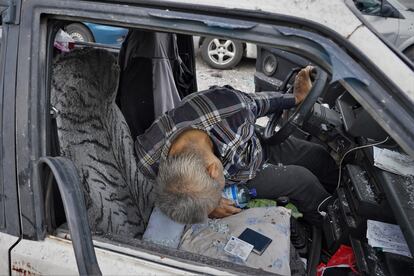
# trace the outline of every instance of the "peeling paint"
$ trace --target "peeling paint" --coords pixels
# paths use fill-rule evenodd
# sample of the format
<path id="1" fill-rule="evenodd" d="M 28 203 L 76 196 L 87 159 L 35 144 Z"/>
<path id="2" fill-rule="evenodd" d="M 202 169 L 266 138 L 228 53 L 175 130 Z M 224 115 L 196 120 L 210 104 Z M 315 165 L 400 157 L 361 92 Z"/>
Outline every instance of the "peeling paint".
<path id="1" fill-rule="evenodd" d="M 13 275 L 33 276 L 37 275 L 41 275 L 41 273 L 34 268 L 32 266 L 30 263 L 21 261 L 15 261 L 17 262 L 13 262 L 11 270 Z"/>

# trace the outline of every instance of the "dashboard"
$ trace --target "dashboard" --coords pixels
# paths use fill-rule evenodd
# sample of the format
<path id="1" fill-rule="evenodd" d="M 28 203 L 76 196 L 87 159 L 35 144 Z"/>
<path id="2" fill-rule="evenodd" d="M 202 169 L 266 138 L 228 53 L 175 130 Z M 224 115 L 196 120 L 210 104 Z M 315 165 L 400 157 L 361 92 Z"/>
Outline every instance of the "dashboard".
<path id="1" fill-rule="evenodd" d="M 340 172 L 339 182 L 332 201 L 328 205 L 323 224 L 323 248 L 327 253 L 332 254 L 342 245 L 351 246 L 356 257 L 357 269 L 362 275 L 414 275 L 414 263 L 411 258 L 401 255 L 382 251 L 369 245 L 367 237 L 367 226 L 370 221 L 399 225 L 410 252 L 414 252 L 414 177 L 403 176 L 383 170 L 374 165 L 374 146 L 378 148 L 403 153 L 399 147 L 370 115 L 338 81 L 329 84 L 327 88 L 306 117 L 302 127 L 292 135 L 319 143 L 327 148 L 337 162 Z M 290 72 L 298 67 L 305 67 L 310 62 L 298 56 L 275 49 L 264 47 L 258 47 L 258 60 L 256 64 L 255 83 L 256 92 L 276 90 L 282 90 L 284 82 L 292 85 L 292 81 L 287 83 Z M 277 61 L 277 65 L 272 72 L 268 72 L 264 69 L 269 55 L 273 55 Z"/>
<path id="2" fill-rule="evenodd" d="M 364 275 L 414 275 L 414 264 L 411 258 L 404 256 L 381 251 L 370 246 L 367 239 L 367 222 L 370 220 L 399 225 L 410 250 L 414 253 L 414 176 L 403 176 L 383 170 L 374 165 L 374 146 L 396 152 L 401 151 L 397 144 L 392 141 L 381 127 L 368 113 L 346 90 L 335 100 L 335 105 L 331 107 L 323 103 L 316 103 L 304 129 L 322 141 L 330 148 L 333 156 L 337 158 L 341 171 L 341 179 L 334 196 L 335 200 L 327 207 L 327 214 L 324 218 L 323 233 L 328 251 L 334 253 L 342 243 L 352 247 L 355 254 L 358 270 Z"/>

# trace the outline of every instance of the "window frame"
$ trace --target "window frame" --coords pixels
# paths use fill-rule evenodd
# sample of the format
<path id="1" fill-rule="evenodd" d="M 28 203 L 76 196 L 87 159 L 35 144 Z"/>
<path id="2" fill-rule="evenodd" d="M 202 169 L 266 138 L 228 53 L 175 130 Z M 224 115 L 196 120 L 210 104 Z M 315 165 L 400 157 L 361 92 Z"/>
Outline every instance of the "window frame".
<path id="1" fill-rule="evenodd" d="M 15 123 L 16 116 L 14 108 L 15 104 L 16 72 L 19 26 L 12 24 L 2 24 L 2 34 L 0 52 L 0 128 L 1 133 L 0 137 L 0 156 L 3 160 L 0 165 L 0 232 L 6 233 L 15 236 L 20 237 L 21 233 L 19 201 L 16 170 Z M 6 10 L 1 2 L 2 16 Z"/>

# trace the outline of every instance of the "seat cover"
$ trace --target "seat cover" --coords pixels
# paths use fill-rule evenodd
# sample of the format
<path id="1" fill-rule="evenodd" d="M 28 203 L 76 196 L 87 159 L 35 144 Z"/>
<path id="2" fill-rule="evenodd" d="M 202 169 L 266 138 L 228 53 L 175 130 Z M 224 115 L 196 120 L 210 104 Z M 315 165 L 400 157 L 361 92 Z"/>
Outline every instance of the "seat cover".
<path id="1" fill-rule="evenodd" d="M 234 215 L 215 220 L 209 220 L 208 223 L 191 225 L 184 234 L 179 249 L 202 255 L 263 270 L 263 276 L 269 272 L 281 275 L 291 275 L 290 264 L 291 256 L 290 247 L 290 221 L 291 211 L 282 207 L 260 207 L 258 208 L 251 208 Z M 246 261 L 228 253 L 224 249 L 231 236 L 238 237 L 247 227 L 272 239 L 272 241 L 267 248 L 261 255 L 251 252 Z"/>
<path id="2" fill-rule="evenodd" d="M 133 143 L 129 129 L 123 116 L 114 101 L 118 83 L 119 71 L 115 56 L 108 51 L 96 49 L 80 49 L 59 57 L 54 61 L 51 94 L 51 104 L 59 111 L 56 121 L 61 155 L 70 158 L 75 164 L 82 182 L 91 230 L 96 233 L 107 233 L 120 234 L 132 237 L 140 237 L 143 233 L 153 206 L 152 189 L 152 183 L 143 177 L 137 169 Z"/>

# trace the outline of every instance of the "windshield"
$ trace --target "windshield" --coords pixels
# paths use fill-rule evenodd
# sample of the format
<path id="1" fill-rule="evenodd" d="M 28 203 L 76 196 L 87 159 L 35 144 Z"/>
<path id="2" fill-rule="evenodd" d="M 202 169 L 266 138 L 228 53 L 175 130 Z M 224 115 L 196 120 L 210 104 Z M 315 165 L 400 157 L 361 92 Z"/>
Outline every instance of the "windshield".
<path id="1" fill-rule="evenodd" d="M 380 13 L 381 9 L 381 1 L 379 0 L 354 0 L 354 2 L 356 6 L 362 13 L 366 14 L 375 15 Z"/>

